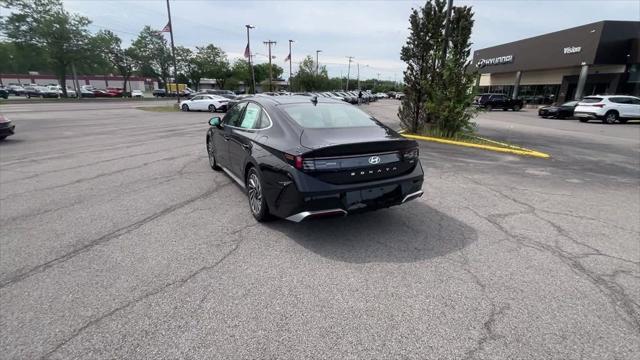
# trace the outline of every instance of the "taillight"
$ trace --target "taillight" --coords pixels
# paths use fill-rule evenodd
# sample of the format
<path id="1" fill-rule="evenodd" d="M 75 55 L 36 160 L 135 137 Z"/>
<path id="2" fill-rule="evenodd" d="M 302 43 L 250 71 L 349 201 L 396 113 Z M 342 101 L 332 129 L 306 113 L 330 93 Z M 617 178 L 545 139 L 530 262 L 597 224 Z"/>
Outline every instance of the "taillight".
<path id="1" fill-rule="evenodd" d="M 303 168 L 303 160 L 302 156 L 296 155 L 286 154 L 285 152 L 284 156 L 286 161 L 297 169 L 302 170 Z"/>
<path id="2" fill-rule="evenodd" d="M 606 105 L 602 103 L 600 104 L 594 104 L 590 106 L 602 108 Z"/>

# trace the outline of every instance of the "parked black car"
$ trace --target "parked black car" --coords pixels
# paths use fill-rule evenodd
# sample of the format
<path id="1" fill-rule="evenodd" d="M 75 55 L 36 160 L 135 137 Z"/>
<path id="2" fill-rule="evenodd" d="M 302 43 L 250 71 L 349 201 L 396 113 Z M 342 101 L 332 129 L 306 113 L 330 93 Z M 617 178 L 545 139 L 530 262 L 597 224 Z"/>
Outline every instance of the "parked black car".
<path id="1" fill-rule="evenodd" d="M 264 221 L 272 215 L 297 222 L 309 218 L 344 215 L 351 213 L 399 205 L 422 195 L 423 172 L 418 156 L 418 143 L 401 136 L 356 107 L 332 99 L 296 96 L 271 97 L 263 96 L 243 99 L 230 109 L 223 119 L 216 117 L 210 119 L 206 139 L 210 165 L 215 170 L 222 169 L 242 187 L 246 189 L 252 214 L 259 221 Z"/>
<path id="2" fill-rule="evenodd" d="M 0 88 L 0 98 L 8 99 L 9 93 L 9 91 L 8 90 L 4 88 Z"/>
<path id="3" fill-rule="evenodd" d="M 0 140 L 4 140 L 5 138 L 14 134 L 15 130 L 15 126 L 9 119 L 4 116 L 0 114 Z"/>
<path id="4" fill-rule="evenodd" d="M 478 94 L 474 99 L 474 105 L 485 110 L 490 111 L 494 109 L 501 109 L 505 111 L 510 109 L 514 111 L 519 111 L 523 106 L 523 101 L 519 99 L 512 99 L 504 94 L 484 93 L 486 94 Z"/>
<path id="5" fill-rule="evenodd" d="M 164 89 L 156 89 L 152 91 L 152 95 L 155 97 L 163 97 L 167 96 L 167 91 Z"/>
<path id="6" fill-rule="evenodd" d="M 574 110 L 578 103 L 578 101 L 572 101 L 557 105 L 547 106 L 539 108 L 538 113 L 539 117 L 547 118 L 551 117 L 561 119 L 573 117 Z"/>

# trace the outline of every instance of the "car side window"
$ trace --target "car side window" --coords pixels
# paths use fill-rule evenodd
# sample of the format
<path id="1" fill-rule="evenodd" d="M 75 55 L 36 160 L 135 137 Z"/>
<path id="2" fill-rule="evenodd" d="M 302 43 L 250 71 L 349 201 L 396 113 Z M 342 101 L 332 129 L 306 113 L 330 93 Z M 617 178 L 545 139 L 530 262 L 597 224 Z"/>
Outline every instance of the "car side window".
<path id="1" fill-rule="evenodd" d="M 196 97 L 192 98 L 193 101 L 202 99 L 202 96 L 194 96 Z"/>
<path id="2" fill-rule="evenodd" d="M 261 111 L 261 107 L 254 103 L 249 103 L 247 106 L 243 116 L 243 119 L 238 127 L 245 129 L 254 129 L 258 124 L 260 117 Z"/>
<path id="3" fill-rule="evenodd" d="M 242 103 L 239 103 L 234 106 L 230 109 L 229 109 L 227 113 L 224 117 L 222 122 L 226 125 L 233 126 L 237 127 L 239 124 L 242 117 L 242 113 L 247 104 L 246 102 Z"/>
<path id="4" fill-rule="evenodd" d="M 632 98 L 630 98 L 631 104 L 638 105 L 640 105 L 640 99 Z"/>
<path id="5" fill-rule="evenodd" d="M 264 129 L 270 126 L 271 124 L 271 122 L 266 112 L 263 108 L 263 110 L 261 114 L 259 123 L 253 128 L 258 129 Z"/>

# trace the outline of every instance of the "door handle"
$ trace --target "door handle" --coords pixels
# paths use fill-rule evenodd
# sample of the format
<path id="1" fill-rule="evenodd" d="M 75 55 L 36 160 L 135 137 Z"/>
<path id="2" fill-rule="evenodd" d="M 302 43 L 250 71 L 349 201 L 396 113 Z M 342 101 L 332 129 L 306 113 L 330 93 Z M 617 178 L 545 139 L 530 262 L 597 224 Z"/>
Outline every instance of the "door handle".
<path id="1" fill-rule="evenodd" d="M 242 147 L 246 150 L 250 149 L 251 147 L 250 145 L 246 144 L 241 144 Z"/>

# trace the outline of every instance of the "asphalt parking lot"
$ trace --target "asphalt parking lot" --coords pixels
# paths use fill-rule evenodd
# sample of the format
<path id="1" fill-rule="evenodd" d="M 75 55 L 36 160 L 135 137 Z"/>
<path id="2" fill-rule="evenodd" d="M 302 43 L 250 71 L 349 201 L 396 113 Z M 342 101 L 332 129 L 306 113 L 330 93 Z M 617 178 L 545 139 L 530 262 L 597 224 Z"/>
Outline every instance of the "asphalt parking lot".
<path id="1" fill-rule="evenodd" d="M 432 143 L 421 143 L 421 160 L 425 170 L 424 197 L 402 206 L 354 216 L 295 224 L 284 220 L 259 225 L 252 219 L 244 193 L 227 175 L 209 169 L 204 143 L 209 113 L 158 113 L 139 110 L 136 103 L 101 104 L 89 103 L 4 105 L 0 110 L 16 123 L 16 134 L 0 144 L 0 357 L 5 359 L 240 358 L 590 359 L 633 359 L 640 354 L 640 123 L 610 126 L 566 120 L 538 119 L 533 111 L 484 113 L 477 119 L 480 134 L 550 153 L 551 159 L 529 158 Z M 397 101 L 385 100 L 364 107 L 395 128 Z"/>

